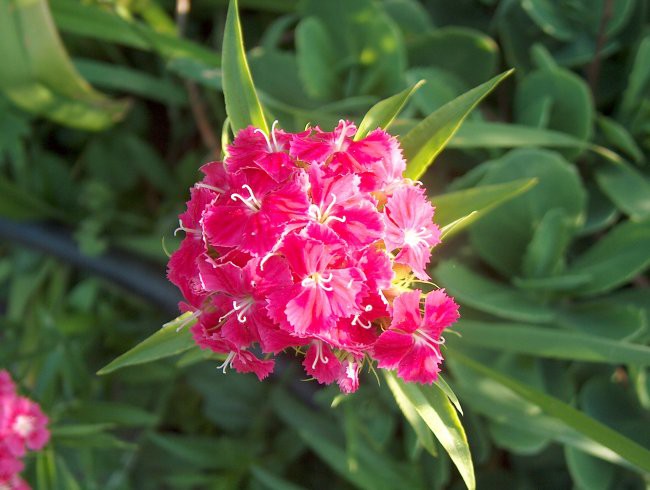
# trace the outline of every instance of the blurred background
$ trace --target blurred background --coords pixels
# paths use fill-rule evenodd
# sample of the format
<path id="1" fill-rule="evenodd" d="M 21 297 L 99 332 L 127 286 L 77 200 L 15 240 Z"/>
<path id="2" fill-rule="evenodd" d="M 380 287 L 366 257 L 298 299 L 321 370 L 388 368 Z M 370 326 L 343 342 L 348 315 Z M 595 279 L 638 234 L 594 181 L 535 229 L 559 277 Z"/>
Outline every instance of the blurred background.
<path id="1" fill-rule="evenodd" d="M 360 391 L 349 398 L 307 381 L 291 355 L 278 374 L 260 384 L 253 375 L 222 374 L 194 348 L 175 358 L 97 376 L 94 372 L 177 316 L 178 293 L 165 279 L 166 256 L 179 244 L 172 232 L 202 163 L 220 158 L 225 113 L 221 88 L 220 50 L 227 5 L 225 0 L 32 0 L 0 0 L 0 362 L 50 415 L 54 438 L 46 451 L 28 461 L 26 478 L 37 489 L 461 489 L 464 485 L 443 449 L 436 458 L 422 448 L 385 386 L 366 373 Z M 299 131 L 308 123 L 330 129 L 342 117 L 359 122 L 371 105 L 422 79 L 427 80 L 390 130 L 398 135 L 458 95 L 509 68 L 518 70 L 465 123 L 424 179 L 431 196 L 452 192 L 460 199 L 475 187 L 535 177 L 538 185 L 509 202 L 481 213 L 471 228 L 435 249 L 431 273 L 461 303 L 463 318 L 452 344 L 456 350 L 529 388 L 572 405 L 646 448 L 650 447 L 649 314 L 650 218 L 650 3 L 646 0 L 240 0 L 241 18 L 253 77 L 268 115 L 286 130 Z M 650 477 L 569 424 L 505 387 L 498 379 L 451 358 L 444 375 L 460 399 L 480 489 L 644 489 Z"/>

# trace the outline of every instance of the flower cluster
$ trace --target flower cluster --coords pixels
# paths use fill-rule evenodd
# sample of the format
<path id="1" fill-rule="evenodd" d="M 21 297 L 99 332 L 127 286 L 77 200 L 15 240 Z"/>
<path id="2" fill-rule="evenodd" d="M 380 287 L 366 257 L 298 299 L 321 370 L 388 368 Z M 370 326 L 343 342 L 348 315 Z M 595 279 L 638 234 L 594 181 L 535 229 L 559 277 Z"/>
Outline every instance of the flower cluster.
<path id="1" fill-rule="evenodd" d="M 440 229 L 432 222 L 434 211 L 421 184 L 402 177 L 406 164 L 397 140 L 380 128 L 355 141 L 356 126 L 343 120 L 331 133 L 316 127 L 294 135 L 273 127 L 270 136 L 252 126 L 238 132 L 223 161 L 203 165 L 204 179 L 193 187 L 186 211 L 180 215 L 180 228 L 186 235 L 180 247 L 169 260 L 168 278 L 181 289 L 186 301 L 180 307 L 198 321 L 191 329 L 199 346 L 227 356 L 222 368 L 231 367 L 240 372 L 253 372 L 262 380 L 274 369 L 272 356 L 290 347 L 303 354 L 305 372 L 323 384 L 337 382 L 343 393 L 357 390 L 359 372 L 365 362 L 377 361 L 380 368 L 395 369 L 403 380 L 430 383 L 436 380 L 441 360 L 442 331 L 458 318 L 458 305 L 441 290 L 434 290 L 422 301 L 423 291 L 407 288 L 412 282 L 429 280 L 426 270 L 432 248 L 440 242 Z"/>
<path id="2" fill-rule="evenodd" d="M 46 427 L 48 420 L 37 404 L 28 399 L 17 394 L 15 386 L 7 370 L 0 370 L 0 490 L 29 490 L 29 485 L 22 480 L 19 475 L 23 468 L 22 459 L 28 450 L 36 451 L 41 449 L 49 439 L 49 432 Z"/>

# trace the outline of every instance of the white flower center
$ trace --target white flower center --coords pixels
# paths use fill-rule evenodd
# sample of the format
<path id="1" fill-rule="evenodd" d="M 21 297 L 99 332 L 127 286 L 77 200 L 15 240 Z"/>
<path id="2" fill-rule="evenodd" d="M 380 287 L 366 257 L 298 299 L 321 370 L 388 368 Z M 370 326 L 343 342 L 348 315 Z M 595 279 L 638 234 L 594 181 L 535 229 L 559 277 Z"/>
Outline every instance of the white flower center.
<path id="1" fill-rule="evenodd" d="M 29 436 L 32 432 L 34 428 L 35 421 L 34 417 L 25 415 L 19 415 L 16 419 L 13 425 L 13 431 L 17 433 L 20 437 L 25 438 Z"/>
<path id="2" fill-rule="evenodd" d="M 332 281 L 333 277 L 331 272 L 326 275 L 316 272 L 306 277 L 300 282 L 303 287 L 315 287 L 317 286 L 326 291 L 333 291 L 333 288 L 328 284 Z"/>
<path id="3" fill-rule="evenodd" d="M 413 229 L 409 229 L 404 231 L 404 245 L 411 247 L 416 247 L 422 243 L 427 245 L 427 238 L 430 238 L 432 236 L 425 227 L 420 227 L 420 230 Z"/>

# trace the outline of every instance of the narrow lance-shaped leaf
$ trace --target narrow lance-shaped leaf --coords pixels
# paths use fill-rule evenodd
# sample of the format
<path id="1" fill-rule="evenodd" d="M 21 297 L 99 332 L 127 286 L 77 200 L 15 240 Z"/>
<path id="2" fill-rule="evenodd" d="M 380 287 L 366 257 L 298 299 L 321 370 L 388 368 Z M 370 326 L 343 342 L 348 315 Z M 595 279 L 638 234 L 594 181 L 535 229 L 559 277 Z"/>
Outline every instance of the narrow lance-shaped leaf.
<path id="1" fill-rule="evenodd" d="M 474 371 L 495 381 L 506 387 L 519 396 L 535 404 L 551 417 L 557 418 L 594 441 L 612 450 L 633 465 L 645 471 L 650 471 L 650 451 L 630 439 L 556 398 L 519 382 L 512 378 L 485 366 L 469 358 L 455 350 L 448 349 L 449 357 L 462 364 Z"/>
<path id="2" fill-rule="evenodd" d="M 401 92 L 383 100 L 374 105 L 366 114 L 360 124 L 357 132 L 354 137 L 355 141 L 364 138 L 369 133 L 377 128 L 387 129 L 404 107 L 412 95 L 425 81 L 421 80 L 410 87 Z"/>
<path id="3" fill-rule="evenodd" d="M 457 340 L 452 336 L 449 341 L 452 346 L 458 343 L 469 344 L 502 351 L 520 353 L 549 358 L 620 364 L 645 365 L 650 363 L 650 347 L 585 334 L 535 326 L 527 324 L 482 322 L 467 320 L 462 320 L 453 328 L 461 334 L 463 340 Z"/>
<path id="4" fill-rule="evenodd" d="M 442 227 L 458 222 L 452 229 L 456 232 L 469 225 L 497 206 L 527 191 L 537 183 L 536 179 L 519 179 L 508 183 L 481 186 L 468 189 L 435 196 L 430 200 L 436 209 L 435 220 Z"/>
<path id="5" fill-rule="evenodd" d="M 235 133 L 249 125 L 257 127 L 268 133 L 268 128 L 259 99 L 254 86 L 243 43 L 242 31 L 239 18 L 237 0 L 231 0 L 229 5 L 224 33 L 222 57 L 223 86 L 226 110 L 232 128 Z"/>
<path id="6" fill-rule="evenodd" d="M 388 375 L 384 372 L 387 384 L 393 395 L 398 406 L 406 419 L 413 429 L 421 446 L 429 452 L 433 457 L 437 456 L 437 452 L 431 431 L 425 422 L 419 414 L 416 408 L 412 402 L 400 388 L 394 376 Z"/>
<path id="7" fill-rule="evenodd" d="M 391 390 L 396 393 L 403 404 L 410 403 L 448 453 L 450 457 L 458 469 L 468 489 L 473 490 L 476 485 L 473 465 L 466 435 L 455 409 L 442 389 L 435 384 L 430 387 L 421 387 L 415 384 L 405 382 L 397 378 L 393 372 L 385 372 L 385 376 Z"/>
<path id="8" fill-rule="evenodd" d="M 479 102 L 493 90 L 500 82 L 511 74 L 514 70 L 509 70 L 476 87 L 446 104 L 428 116 L 404 136 L 401 141 L 408 164 L 405 174 L 407 178 L 416 179 L 420 178 L 439 153 L 443 150 L 469 113 L 477 106 Z"/>
<path id="9" fill-rule="evenodd" d="M 172 322 L 165 325 L 159 330 L 149 337 L 99 370 L 97 374 L 104 375 L 125 367 L 150 362 L 182 353 L 191 348 L 194 344 L 189 327 L 194 321 L 189 312 L 182 315 Z"/>

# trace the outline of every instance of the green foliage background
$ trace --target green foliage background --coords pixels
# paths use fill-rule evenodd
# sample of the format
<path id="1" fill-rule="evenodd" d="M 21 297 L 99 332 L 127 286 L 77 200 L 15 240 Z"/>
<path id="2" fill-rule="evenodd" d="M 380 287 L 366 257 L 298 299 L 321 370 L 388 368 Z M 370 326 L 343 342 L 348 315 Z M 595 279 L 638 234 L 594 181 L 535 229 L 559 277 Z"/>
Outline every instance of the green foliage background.
<path id="1" fill-rule="evenodd" d="M 0 0 L 0 312 L 0 361 L 52 417 L 53 439 L 47 450 L 28 462 L 27 479 L 38 489 L 130 489 L 463 488 L 464 482 L 435 437 L 455 426 L 456 410 L 440 411 L 452 389 L 457 394 L 479 488 L 641 489 L 650 484 L 650 331 L 650 182 L 647 169 L 650 141 L 650 3 L 646 0 L 421 0 L 240 0 L 241 19 L 250 67 L 267 120 L 279 119 L 283 128 L 300 131 L 309 122 L 329 128 L 343 116 L 359 122 L 374 104 L 425 80 L 390 127 L 419 166 L 408 170 L 417 178 L 436 152 L 432 146 L 423 155 L 415 127 L 434 131 L 441 116 L 418 126 L 429 114 L 451 114 L 446 103 L 511 67 L 517 70 L 464 122 L 423 178 L 443 224 L 467 216 L 434 252 L 433 277 L 461 302 L 463 318 L 448 339 L 445 388 L 413 388 L 368 373 L 358 394 L 343 398 L 308 381 L 290 358 L 272 380 L 262 383 L 249 376 L 217 373 L 215 360 L 184 346 L 183 337 L 161 345 L 178 355 L 98 376 L 94 373 L 175 316 L 176 292 L 164 281 L 165 250 L 177 246 L 172 231 L 201 163 L 218 158 L 222 142 L 229 138 L 222 92 L 232 68 L 221 64 L 227 4 L 221 0 L 194 1 L 188 14 L 174 16 L 175 4 L 165 1 Z"/>

